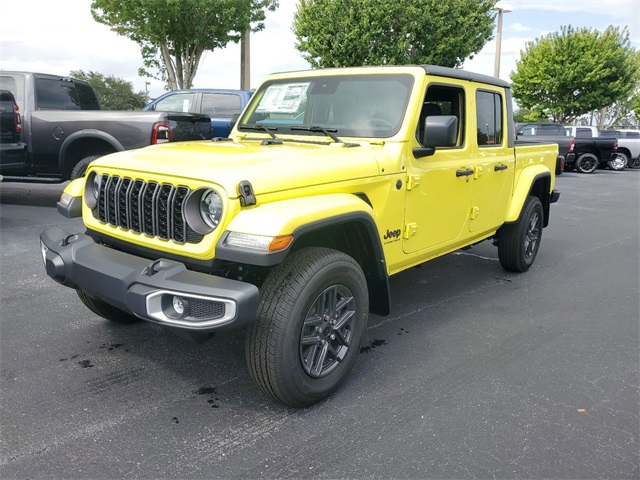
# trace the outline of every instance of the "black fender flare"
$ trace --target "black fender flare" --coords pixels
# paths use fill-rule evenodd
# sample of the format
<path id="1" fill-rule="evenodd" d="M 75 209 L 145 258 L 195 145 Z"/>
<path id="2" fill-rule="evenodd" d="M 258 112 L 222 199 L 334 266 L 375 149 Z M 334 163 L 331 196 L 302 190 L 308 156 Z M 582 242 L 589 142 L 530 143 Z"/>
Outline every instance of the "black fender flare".
<path id="1" fill-rule="evenodd" d="M 121 142 L 111 135 L 103 131 L 92 129 L 84 129 L 73 133 L 63 141 L 58 156 L 58 165 L 60 173 L 65 171 L 65 162 L 67 158 L 69 148 L 76 142 L 80 140 L 91 139 L 96 139 L 106 143 L 112 147 L 116 151 L 124 151 L 125 149 Z M 95 152 L 87 152 L 87 155 L 102 153 L 97 151 Z"/>

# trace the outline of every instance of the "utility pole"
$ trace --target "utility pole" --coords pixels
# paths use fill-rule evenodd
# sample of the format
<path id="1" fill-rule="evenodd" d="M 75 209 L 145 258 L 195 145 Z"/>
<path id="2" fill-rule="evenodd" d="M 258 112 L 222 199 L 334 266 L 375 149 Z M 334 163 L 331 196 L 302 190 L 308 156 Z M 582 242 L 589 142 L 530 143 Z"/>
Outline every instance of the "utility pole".
<path id="1" fill-rule="evenodd" d="M 250 90 L 250 27 L 243 35 L 241 39 L 241 59 L 240 86 L 241 90 Z"/>

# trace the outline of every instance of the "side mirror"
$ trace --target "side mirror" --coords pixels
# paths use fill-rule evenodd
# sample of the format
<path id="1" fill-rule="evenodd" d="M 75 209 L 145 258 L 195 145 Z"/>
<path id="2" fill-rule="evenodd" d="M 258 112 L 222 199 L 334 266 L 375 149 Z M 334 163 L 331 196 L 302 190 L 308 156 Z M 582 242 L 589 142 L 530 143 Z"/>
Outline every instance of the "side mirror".
<path id="1" fill-rule="evenodd" d="M 422 141 L 425 146 L 433 148 L 440 147 L 451 147 L 456 146 L 458 131 L 458 117 L 451 115 L 437 115 L 426 117 L 425 121 L 424 136 Z"/>

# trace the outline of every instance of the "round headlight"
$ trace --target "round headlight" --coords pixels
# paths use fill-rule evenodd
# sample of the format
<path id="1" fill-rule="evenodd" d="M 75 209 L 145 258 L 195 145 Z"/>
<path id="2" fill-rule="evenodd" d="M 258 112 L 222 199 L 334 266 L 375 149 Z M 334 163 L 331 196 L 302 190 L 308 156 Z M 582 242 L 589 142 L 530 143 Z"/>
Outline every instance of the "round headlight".
<path id="1" fill-rule="evenodd" d="M 85 184 L 84 195 L 84 199 L 87 206 L 92 209 L 96 207 L 99 196 L 101 183 L 101 176 L 95 172 L 91 172 L 88 176 Z"/>
<path id="2" fill-rule="evenodd" d="M 216 190 L 209 188 L 202 188 L 192 192 L 187 198 L 183 208 L 185 219 L 192 230 L 201 235 L 207 235 L 216 229 L 222 220 L 223 212 L 223 202 L 221 196 Z"/>
<path id="3" fill-rule="evenodd" d="M 203 220 L 207 225 L 213 229 L 217 227 L 221 220 L 223 207 L 222 201 L 218 193 L 214 190 L 207 190 L 202 195 L 200 202 L 200 212 Z"/>

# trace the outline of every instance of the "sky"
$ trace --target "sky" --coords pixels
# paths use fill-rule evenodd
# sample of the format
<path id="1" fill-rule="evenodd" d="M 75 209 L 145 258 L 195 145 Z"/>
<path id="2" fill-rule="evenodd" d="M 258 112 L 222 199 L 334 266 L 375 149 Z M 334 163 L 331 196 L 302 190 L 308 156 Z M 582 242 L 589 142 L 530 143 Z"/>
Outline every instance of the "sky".
<path id="1" fill-rule="evenodd" d="M 151 99 L 164 93 L 164 85 L 155 79 L 138 77 L 137 72 L 142 63 L 139 47 L 136 43 L 111 31 L 108 27 L 94 21 L 90 13 L 91 0 L 0 0 L 0 70 L 15 70 L 67 75 L 74 70 L 93 71 L 131 81 L 135 91 L 147 91 Z M 640 49 L 640 0 L 504 0 L 499 3 L 513 11 L 503 15 L 500 78 L 507 80 L 527 42 L 556 31 L 565 25 L 603 30 L 609 25 L 627 27 L 633 47 Z M 264 30 L 251 35 L 251 88 L 256 88 L 268 73 L 307 69 L 311 67 L 295 47 L 295 38 L 291 27 L 298 0 L 280 0 L 280 7 L 274 12 L 268 12 Z M 194 87 L 209 88 L 240 88 L 240 46 L 232 43 L 227 48 L 206 53 L 194 81 Z M 465 61 L 463 69 L 493 76 L 496 47 L 496 41 L 491 39 L 473 59 Z"/>

